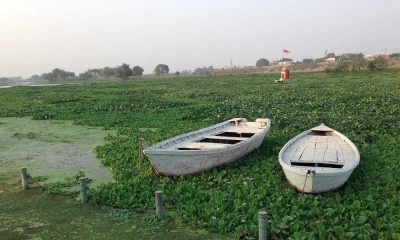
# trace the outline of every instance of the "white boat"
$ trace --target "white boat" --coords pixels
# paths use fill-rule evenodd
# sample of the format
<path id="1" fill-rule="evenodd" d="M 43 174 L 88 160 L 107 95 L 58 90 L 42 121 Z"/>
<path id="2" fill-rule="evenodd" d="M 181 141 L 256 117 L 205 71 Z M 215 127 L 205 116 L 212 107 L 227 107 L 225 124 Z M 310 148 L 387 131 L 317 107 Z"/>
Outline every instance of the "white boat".
<path id="1" fill-rule="evenodd" d="M 295 187 L 299 192 L 308 193 L 319 193 L 334 190 L 339 188 L 347 181 L 354 169 L 358 166 L 360 159 L 359 151 L 355 145 L 344 135 L 322 124 L 321 125 L 306 131 L 291 139 L 281 150 L 279 154 L 279 160 L 289 184 Z"/>
<path id="2" fill-rule="evenodd" d="M 177 176 L 191 174 L 195 174 L 210 170 L 215 167 L 231 163 L 245 155 L 260 147 L 266 134 L 270 130 L 271 120 L 266 118 L 258 119 L 254 122 L 249 122 L 244 118 L 233 118 L 233 119 L 196 131 L 177 136 L 159 143 L 149 148 L 144 138 L 139 140 L 144 153 L 149 159 L 154 168 L 159 175 L 168 176 Z"/>

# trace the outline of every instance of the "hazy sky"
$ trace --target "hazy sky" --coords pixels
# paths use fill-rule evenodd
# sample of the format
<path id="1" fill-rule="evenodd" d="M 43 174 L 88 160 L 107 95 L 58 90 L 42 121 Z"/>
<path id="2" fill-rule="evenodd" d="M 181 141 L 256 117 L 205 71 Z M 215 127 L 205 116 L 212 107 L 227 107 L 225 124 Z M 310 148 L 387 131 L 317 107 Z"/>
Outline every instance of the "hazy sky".
<path id="1" fill-rule="evenodd" d="M 59 68 L 79 74 L 90 68 L 115 67 L 124 63 L 141 66 L 147 73 L 151 73 L 155 66 L 160 63 L 167 64 L 172 72 L 213 65 L 216 69 L 229 65 L 231 58 L 234 65 L 254 65 L 257 60 L 264 57 L 271 61 L 282 57 L 282 49 L 287 48 L 292 53 L 284 56 L 296 59 L 324 57 L 325 50 L 339 54 L 347 52 L 359 52 L 370 54 L 400 52 L 400 0 L 333 0 L 329 1 L 305 0 L 256 0 L 252 1 L 220 0 L 145 0 L 141 1 L 115 0 L 78 0 L 0 0 L 0 77 L 20 76 L 27 78 L 34 74 L 40 75 L 55 68 Z"/>

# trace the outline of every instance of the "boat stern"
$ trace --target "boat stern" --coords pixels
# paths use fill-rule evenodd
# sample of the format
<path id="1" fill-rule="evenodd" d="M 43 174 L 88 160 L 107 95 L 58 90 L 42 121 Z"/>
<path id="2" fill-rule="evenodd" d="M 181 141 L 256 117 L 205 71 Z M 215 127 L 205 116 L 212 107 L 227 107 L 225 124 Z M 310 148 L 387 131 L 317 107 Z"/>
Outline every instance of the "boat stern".
<path id="1" fill-rule="evenodd" d="M 270 119 L 264 118 L 259 118 L 258 120 L 257 118 L 255 122 L 258 124 L 260 124 L 260 128 L 269 128 L 270 124 Z"/>

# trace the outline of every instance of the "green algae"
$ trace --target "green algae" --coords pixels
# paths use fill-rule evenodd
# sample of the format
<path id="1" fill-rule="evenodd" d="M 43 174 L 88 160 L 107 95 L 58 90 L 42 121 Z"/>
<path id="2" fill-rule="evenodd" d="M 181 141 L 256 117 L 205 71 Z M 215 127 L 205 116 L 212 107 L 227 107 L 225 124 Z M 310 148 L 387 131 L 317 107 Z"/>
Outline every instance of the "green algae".
<path id="1" fill-rule="evenodd" d="M 102 183 L 112 181 L 112 175 L 106 167 L 101 166 L 100 162 L 95 157 L 93 150 L 97 145 L 101 145 L 105 143 L 104 138 L 109 134 L 115 134 L 115 131 L 105 131 L 98 128 L 83 126 L 73 125 L 72 121 L 38 120 L 32 120 L 28 117 L 22 118 L 0 118 L 0 176 L 13 172 L 18 172 L 20 167 L 26 167 L 29 173 L 32 177 L 43 176 L 47 178 L 44 183 L 50 183 L 63 181 L 67 178 L 71 178 L 80 171 L 93 180 L 90 185 L 94 187 Z M 9 181 L 14 181 L 17 179 L 13 178 Z"/>

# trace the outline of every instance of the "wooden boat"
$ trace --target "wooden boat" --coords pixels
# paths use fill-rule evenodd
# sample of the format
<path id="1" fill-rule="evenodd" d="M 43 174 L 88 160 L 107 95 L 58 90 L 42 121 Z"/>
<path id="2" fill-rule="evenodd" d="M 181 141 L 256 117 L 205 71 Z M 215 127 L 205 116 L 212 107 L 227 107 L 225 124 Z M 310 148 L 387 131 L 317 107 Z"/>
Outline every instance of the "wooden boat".
<path id="1" fill-rule="evenodd" d="M 177 176 L 191 174 L 195 174 L 207 171 L 218 166 L 229 164 L 260 147 L 266 134 L 270 130 L 271 120 L 266 118 L 258 119 L 254 122 L 249 122 L 244 118 L 233 118 L 233 119 L 202 129 L 181 135 L 161 142 L 149 148 L 144 138 L 139 140 L 144 153 L 149 159 L 154 168 L 159 175 L 168 176 Z"/>
<path id="2" fill-rule="evenodd" d="M 288 182 L 300 192 L 307 193 L 319 193 L 337 189 L 343 185 L 348 179 L 353 171 L 359 163 L 360 157 L 357 147 L 344 135 L 322 124 L 321 125 L 306 131 L 291 139 L 281 150 L 279 154 L 279 161 L 282 167 Z"/>

